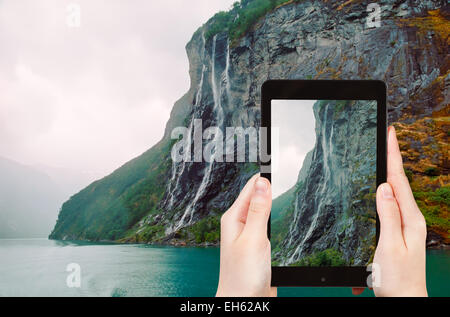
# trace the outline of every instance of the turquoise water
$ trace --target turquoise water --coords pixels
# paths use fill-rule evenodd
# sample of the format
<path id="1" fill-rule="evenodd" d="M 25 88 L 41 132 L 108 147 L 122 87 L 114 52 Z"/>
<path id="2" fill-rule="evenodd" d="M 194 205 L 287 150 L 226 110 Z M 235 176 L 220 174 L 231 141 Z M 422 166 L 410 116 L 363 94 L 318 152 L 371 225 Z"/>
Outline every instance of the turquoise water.
<path id="1" fill-rule="evenodd" d="M 0 240 L 0 296 L 213 296 L 216 291 L 219 267 L 219 248 L 183 248 L 134 245 L 79 244 L 51 241 L 44 239 L 25 240 Z M 450 251 L 428 251 L 427 264 L 428 289 L 431 296 L 450 296 Z M 347 288 L 280 288 L 278 292 L 279 296 L 351 296 L 351 290 Z M 70 263 L 78 263 L 81 268 L 81 288 L 69 288 L 66 284 L 67 273 L 66 266 Z M 364 295 L 369 296 L 373 293 L 367 290 Z"/>

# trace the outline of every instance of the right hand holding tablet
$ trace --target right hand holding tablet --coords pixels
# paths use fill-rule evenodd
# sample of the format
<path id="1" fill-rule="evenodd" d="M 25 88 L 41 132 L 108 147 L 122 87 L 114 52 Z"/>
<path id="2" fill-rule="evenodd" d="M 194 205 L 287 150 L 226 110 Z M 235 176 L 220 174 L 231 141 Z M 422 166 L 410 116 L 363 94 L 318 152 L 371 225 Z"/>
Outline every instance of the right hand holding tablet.
<path id="1" fill-rule="evenodd" d="M 387 172 L 387 182 L 379 186 L 377 192 L 377 210 L 380 220 L 380 235 L 374 259 L 375 269 L 379 268 L 378 285 L 374 285 L 375 296 L 427 296 L 426 281 L 426 225 L 425 220 L 415 201 L 407 178 L 404 172 L 401 155 L 394 127 L 390 127 L 388 131 Z M 354 289 L 353 293 L 357 295 L 364 289 Z"/>
<path id="2" fill-rule="evenodd" d="M 375 296 L 427 296 L 425 272 L 426 242 L 426 223 L 415 201 L 403 168 L 402 160 L 394 128 L 390 127 L 388 131 L 388 152 L 387 156 L 388 172 L 387 182 L 379 186 L 377 192 L 377 209 L 380 220 L 380 236 L 373 262 L 380 268 L 379 285 L 374 285 Z M 271 206 L 270 191 L 270 185 L 267 180 L 267 191 L 260 196 L 255 193 L 255 180 L 266 181 L 255 175 L 247 184 L 234 204 L 226 213 L 222 219 L 220 280 L 217 296 L 270 296 L 276 295 L 276 288 L 270 288 L 270 243 L 267 237 L 266 225 Z M 355 288 L 352 292 L 356 295 L 362 293 L 363 288 Z"/>

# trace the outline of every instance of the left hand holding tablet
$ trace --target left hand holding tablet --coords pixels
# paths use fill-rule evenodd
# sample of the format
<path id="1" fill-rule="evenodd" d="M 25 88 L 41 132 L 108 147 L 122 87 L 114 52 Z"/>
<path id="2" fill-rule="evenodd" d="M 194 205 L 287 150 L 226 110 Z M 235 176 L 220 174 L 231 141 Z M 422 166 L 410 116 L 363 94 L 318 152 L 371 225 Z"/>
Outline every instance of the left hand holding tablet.
<path id="1" fill-rule="evenodd" d="M 270 286 L 271 282 L 271 253 L 270 242 L 267 236 L 267 225 L 272 203 L 271 187 L 269 181 L 257 174 L 249 180 L 234 203 L 223 215 L 221 221 L 220 275 L 217 296 L 260 297 L 276 296 L 276 288 Z"/>

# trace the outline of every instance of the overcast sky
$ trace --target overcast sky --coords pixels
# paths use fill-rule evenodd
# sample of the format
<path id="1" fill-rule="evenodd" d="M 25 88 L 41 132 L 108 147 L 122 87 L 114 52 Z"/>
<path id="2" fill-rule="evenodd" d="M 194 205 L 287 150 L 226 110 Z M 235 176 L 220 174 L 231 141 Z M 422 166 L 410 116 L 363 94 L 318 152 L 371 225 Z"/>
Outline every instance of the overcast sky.
<path id="1" fill-rule="evenodd" d="M 278 152 L 272 146 L 272 193 L 274 199 L 294 186 L 306 155 L 315 146 L 315 120 L 313 110 L 314 101 L 310 100 L 272 100 L 271 109 L 271 121 L 272 127 L 278 127 L 279 135 Z M 273 132 L 272 134 L 272 145 L 275 141 Z"/>
<path id="2" fill-rule="evenodd" d="M 216 12 L 229 9 L 235 0 L 179 0 L 163 1 L 89 0 L 83 1 L 39 0 L 2 0 L 0 4 L 0 155 L 28 165 L 42 165 L 67 168 L 105 175 L 149 148 L 161 138 L 172 106 L 189 88 L 188 63 L 185 48 L 194 31 Z M 81 12 L 80 27 L 71 27 L 67 25 L 68 14 L 67 7 L 70 3 L 80 4 Z"/>

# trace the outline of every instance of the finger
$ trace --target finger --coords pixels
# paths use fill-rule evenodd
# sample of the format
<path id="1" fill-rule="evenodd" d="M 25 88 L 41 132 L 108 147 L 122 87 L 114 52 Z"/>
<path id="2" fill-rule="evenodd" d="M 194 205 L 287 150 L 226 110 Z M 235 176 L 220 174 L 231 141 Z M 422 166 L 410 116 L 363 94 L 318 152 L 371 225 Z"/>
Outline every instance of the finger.
<path id="1" fill-rule="evenodd" d="M 270 290 L 270 297 L 277 297 L 277 287 L 271 287 Z"/>
<path id="2" fill-rule="evenodd" d="M 379 216 L 380 222 L 380 245 L 383 241 L 387 241 L 391 246 L 397 246 L 400 242 L 404 247 L 404 241 L 402 231 L 401 220 L 399 208 L 394 196 L 393 191 L 389 183 L 383 183 L 378 187 L 376 197 L 377 207 L 377 211 Z"/>
<path id="3" fill-rule="evenodd" d="M 251 198 L 245 225 L 243 230 L 243 234 L 246 234 L 248 237 L 260 239 L 261 238 L 267 238 L 267 225 L 272 203 L 270 182 L 267 179 L 262 177 L 258 177 L 254 184 L 254 189 Z"/>
<path id="4" fill-rule="evenodd" d="M 231 213 L 232 213 L 236 220 L 240 221 L 243 224 L 245 224 L 250 203 L 254 189 L 254 185 L 256 180 L 260 177 L 259 172 L 251 177 L 242 190 L 238 197 L 233 204 L 230 209 Z"/>
<path id="5" fill-rule="evenodd" d="M 230 241 L 235 239 L 239 236 L 243 229 L 245 224 L 246 217 L 253 191 L 254 183 L 259 174 L 256 174 L 248 181 L 242 190 L 238 197 L 232 205 L 223 215 L 221 219 L 221 240 L 225 242 Z"/>
<path id="6" fill-rule="evenodd" d="M 403 167 L 402 159 L 396 135 L 395 128 L 391 126 L 388 131 L 388 142 L 387 165 L 387 181 L 393 187 L 394 194 L 399 206 L 401 214 L 402 225 L 406 227 L 416 224 L 416 223 L 422 216 L 418 208 L 416 203 Z"/>
<path id="7" fill-rule="evenodd" d="M 365 288 L 352 288 L 352 294 L 356 296 L 358 296 L 362 294 L 364 292 Z"/>

